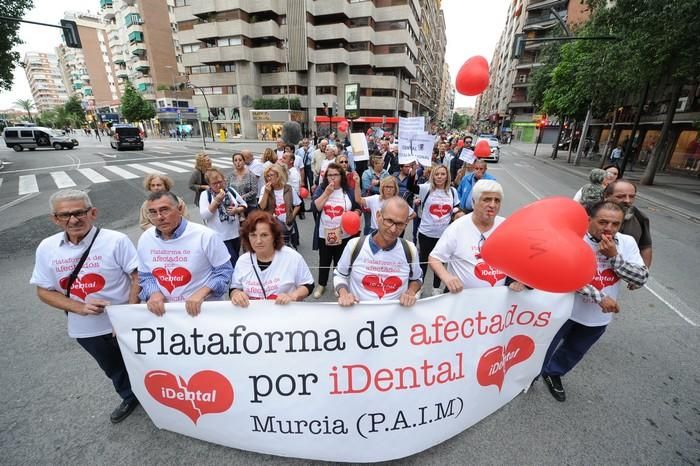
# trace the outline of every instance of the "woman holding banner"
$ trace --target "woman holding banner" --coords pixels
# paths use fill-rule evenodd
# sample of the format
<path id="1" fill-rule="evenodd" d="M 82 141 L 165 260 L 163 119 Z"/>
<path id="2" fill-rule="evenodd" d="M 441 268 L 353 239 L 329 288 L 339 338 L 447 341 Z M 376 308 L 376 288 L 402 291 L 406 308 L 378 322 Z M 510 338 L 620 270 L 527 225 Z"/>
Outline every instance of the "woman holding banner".
<path id="1" fill-rule="evenodd" d="M 274 300 L 276 304 L 287 304 L 294 301 L 302 301 L 314 290 L 314 281 L 307 264 L 299 253 L 285 245 L 280 224 L 271 214 L 257 209 L 249 215 L 243 225 L 241 233 L 241 240 L 243 247 L 247 252 L 240 256 L 232 277 L 230 297 L 233 304 L 242 307 L 247 307 L 250 300 Z"/>

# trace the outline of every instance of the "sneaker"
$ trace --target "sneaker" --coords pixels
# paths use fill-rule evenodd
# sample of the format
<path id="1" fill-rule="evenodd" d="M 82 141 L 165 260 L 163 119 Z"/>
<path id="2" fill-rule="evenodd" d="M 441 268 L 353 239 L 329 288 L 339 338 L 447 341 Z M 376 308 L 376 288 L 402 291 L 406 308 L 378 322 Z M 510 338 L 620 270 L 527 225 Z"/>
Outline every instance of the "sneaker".
<path id="1" fill-rule="evenodd" d="M 561 380 L 560 376 L 550 375 L 543 375 L 543 379 L 553 397 L 560 402 L 564 402 L 566 399 L 566 395 Z"/>
<path id="2" fill-rule="evenodd" d="M 120 422 L 127 418 L 134 410 L 139 404 L 139 401 L 135 398 L 129 400 L 123 400 L 119 406 L 111 413 L 110 418 L 111 422 L 115 424 Z"/>
<path id="3" fill-rule="evenodd" d="M 325 286 L 317 285 L 313 293 L 313 298 L 315 299 L 319 299 L 323 294 L 325 290 Z"/>

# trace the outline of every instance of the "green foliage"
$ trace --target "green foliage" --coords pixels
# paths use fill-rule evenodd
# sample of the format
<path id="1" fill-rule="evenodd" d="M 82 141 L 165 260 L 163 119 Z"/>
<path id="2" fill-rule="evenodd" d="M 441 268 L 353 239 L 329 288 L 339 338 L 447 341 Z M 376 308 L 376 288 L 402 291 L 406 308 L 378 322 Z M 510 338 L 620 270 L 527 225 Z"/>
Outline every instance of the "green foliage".
<path id="1" fill-rule="evenodd" d="M 85 120 L 85 112 L 82 106 L 80 98 L 76 95 L 72 95 L 62 108 L 63 112 L 59 111 L 59 115 L 68 122 L 75 123 L 70 126 L 80 126 Z"/>
<path id="2" fill-rule="evenodd" d="M 124 118 L 131 122 L 138 122 L 149 119 L 154 117 L 156 113 L 152 105 L 147 102 L 138 92 L 130 81 L 127 80 L 121 102 L 121 113 Z"/>
<path id="3" fill-rule="evenodd" d="M 172 86 L 170 85 L 164 84 L 160 84 L 157 86 L 157 90 L 160 91 L 171 90 L 172 88 Z"/>
<path id="4" fill-rule="evenodd" d="M 287 98 L 283 97 L 278 99 L 274 99 L 258 98 L 253 101 L 253 108 L 257 110 L 266 109 L 288 109 Z M 291 110 L 301 110 L 301 101 L 297 98 L 292 98 L 289 103 Z"/>
<path id="5" fill-rule="evenodd" d="M 452 117 L 451 128 L 457 130 L 463 129 L 467 127 L 470 123 L 471 117 L 455 112 Z"/>
<path id="6" fill-rule="evenodd" d="M 30 99 L 19 99 L 13 103 L 17 105 L 27 112 L 28 120 L 28 121 L 33 122 L 33 117 L 31 111 L 31 110 L 35 108 L 35 106 L 34 102 Z"/>
<path id="7" fill-rule="evenodd" d="M 20 64 L 20 56 L 18 52 L 13 52 L 12 49 L 16 46 L 23 43 L 19 38 L 18 31 L 21 23 L 2 20 L 0 22 L 0 37 L 4 38 L 0 42 L 0 90 L 5 90 L 10 91 L 12 88 L 13 77 L 15 67 Z M 2 15 L 11 17 L 20 18 L 24 17 L 26 11 L 30 10 L 33 6 L 33 0 L 3 0 L 2 5 Z"/>

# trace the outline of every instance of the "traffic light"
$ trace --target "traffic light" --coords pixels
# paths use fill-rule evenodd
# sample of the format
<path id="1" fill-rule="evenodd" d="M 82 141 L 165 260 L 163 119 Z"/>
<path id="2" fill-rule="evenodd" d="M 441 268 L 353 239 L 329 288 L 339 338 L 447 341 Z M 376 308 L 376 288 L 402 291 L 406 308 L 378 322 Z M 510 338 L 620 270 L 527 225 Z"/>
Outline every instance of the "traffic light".
<path id="1" fill-rule="evenodd" d="M 333 106 L 335 115 L 337 116 L 339 115 L 338 110 L 338 105 L 337 101 L 335 102 L 334 102 Z"/>
<path id="2" fill-rule="evenodd" d="M 71 20 L 61 20 L 60 22 L 62 29 L 64 40 L 67 47 L 74 48 L 82 48 L 82 46 L 76 22 Z"/>

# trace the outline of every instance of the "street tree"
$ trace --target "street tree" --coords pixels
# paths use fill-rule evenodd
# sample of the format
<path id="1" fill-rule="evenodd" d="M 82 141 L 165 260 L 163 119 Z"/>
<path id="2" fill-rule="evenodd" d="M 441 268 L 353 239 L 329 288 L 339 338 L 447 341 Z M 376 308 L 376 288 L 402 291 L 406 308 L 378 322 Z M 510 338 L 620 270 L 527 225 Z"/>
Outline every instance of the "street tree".
<path id="1" fill-rule="evenodd" d="M 0 90 L 11 91 L 15 67 L 20 64 L 20 56 L 19 52 L 13 51 L 14 47 L 23 43 L 20 39 L 18 33 L 21 23 L 4 20 L 0 22 L 0 37 L 4 38 L 0 42 Z M 33 0 L 3 0 L 2 5 L 2 15 L 17 18 L 23 18 L 26 11 L 30 10 L 33 6 Z"/>
<path id="2" fill-rule="evenodd" d="M 76 123 L 80 124 L 84 123 L 85 119 L 85 112 L 82 105 L 80 98 L 76 95 L 72 95 L 68 100 L 63 106 L 63 110 L 66 116 L 72 116 L 71 120 Z"/>
<path id="3" fill-rule="evenodd" d="M 28 120 L 31 122 L 35 121 L 34 120 L 32 115 L 31 110 L 35 108 L 35 106 L 34 102 L 30 99 L 19 99 L 13 103 L 17 105 L 27 112 Z"/>
<path id="4" fill-rule="evenodd" d="M 131 122 L 141 122 L 153 118 L 156 114 L 155 110 L 151 104 L 143 98 L 133 86 L 129 80 L 126 83 L 124 92 L 121 99 L 121 110 L 122 116 Z"/>

